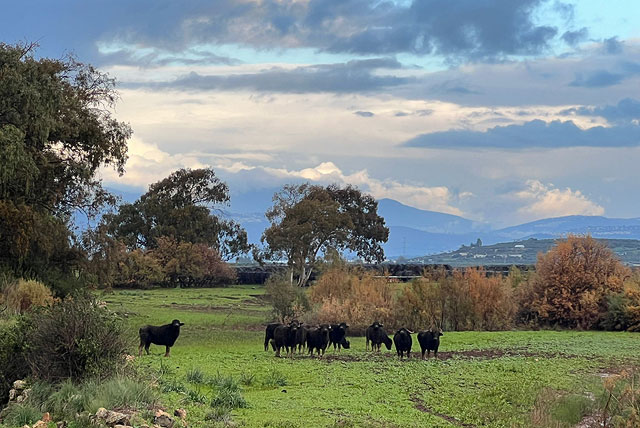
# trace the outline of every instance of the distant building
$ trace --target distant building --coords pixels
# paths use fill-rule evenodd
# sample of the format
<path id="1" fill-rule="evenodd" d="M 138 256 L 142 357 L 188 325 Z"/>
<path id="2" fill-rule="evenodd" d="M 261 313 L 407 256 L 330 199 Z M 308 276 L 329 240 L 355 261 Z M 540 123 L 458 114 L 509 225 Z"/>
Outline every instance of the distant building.
<path id="1" fill-rule="evenodd" d="M 516 248 L 525 248 L 525 245 L 521 244 L 517 244 L 513 247 Z"/>

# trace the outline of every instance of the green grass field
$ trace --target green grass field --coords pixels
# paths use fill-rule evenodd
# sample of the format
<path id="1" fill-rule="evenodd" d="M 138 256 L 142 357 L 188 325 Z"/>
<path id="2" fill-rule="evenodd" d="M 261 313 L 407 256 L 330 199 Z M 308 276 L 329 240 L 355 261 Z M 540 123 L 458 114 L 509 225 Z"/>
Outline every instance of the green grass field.
<path id="1" fill-rule="evenodd" d="M 135 360 L 142 370 L 162 373 L 162 403 L 170 410 L 179 407 L 187 409 L 190 426 L 211 426 L 204 418 L 211 410 L 209 403 L 213 392 L 207 380 L 221 374 L 244 380 L 243 394 L 249 406 L 232 411 L 233 422 L 248 427 L 428 427 L 511 427 L 532 426 L 532 413 L 541 396 L 573 397 L 582 402 L 588 392 L 594 393 L 597 402 L 601 375 L 640 365 L 640 335 L 627 333 L 543 331 L 477 332 L 446 332 L 441 341 L 442 359 L 399 361 L 391 351 L 374 354 L 365 351 L 364 337 L 350 337 L 352 348 L 335 355 L 331 350 L 322 358 L 296 355 L 292 358 L 278 358 L 263 349 L 264 323 L 270 320 L 270 308 L 263 298 L 264 288 L 256 286 L 238 286 L 230 288 L 206 289 L 166 289 L 146 291 L 118 291 L 102 296 L 110 308 L 125 316 L 131 328 L 131 336 L 137 339 L 137 329 L 143 324 L 162 324 L 177 318 L 186 323 L 169 359 L 162 358 L 164 347 L 152 346 L 152 354 Z M 558 414 L 559 426 L 573 426 L 581 417 L 580 410 L 561 409 L 555 404 L 548 409 Z M 414 355 L 420 348 L 414 336 Z M 204 380 L 197 380 L 200 371 Z"/>

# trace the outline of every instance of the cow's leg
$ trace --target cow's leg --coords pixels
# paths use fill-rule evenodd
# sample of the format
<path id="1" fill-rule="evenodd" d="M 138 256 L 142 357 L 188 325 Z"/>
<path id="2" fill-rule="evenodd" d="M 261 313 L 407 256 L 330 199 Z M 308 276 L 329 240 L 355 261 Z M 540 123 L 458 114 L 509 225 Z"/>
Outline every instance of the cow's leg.
<path id="1" fill-rule="evenodd" d="M 142 355 L 142 350 L 144 346 L 144 343 L 141 342 L 139 346 L 139 352 L 138 356 L 141 357 Z"/>
<path id="2" fill-rule="evenodd" d="M 166 351 L 164 357 L 169 357 L 170 355 L 170 346 L 166 346 Z"/>
<path id="3" fill-rule="evenodd" d="M 425 360 L 425 349 L 422 349 L 421 352 L 421 356 L 422 360 Z"/>
<path id="4" fill-rule="evenodd" d="M 145 343 L 145 346 L 144 347 L 147 355 L 151 354 L 150 353 L 150 349 L 149 351 L 150 345 L 150 343 Z"/>

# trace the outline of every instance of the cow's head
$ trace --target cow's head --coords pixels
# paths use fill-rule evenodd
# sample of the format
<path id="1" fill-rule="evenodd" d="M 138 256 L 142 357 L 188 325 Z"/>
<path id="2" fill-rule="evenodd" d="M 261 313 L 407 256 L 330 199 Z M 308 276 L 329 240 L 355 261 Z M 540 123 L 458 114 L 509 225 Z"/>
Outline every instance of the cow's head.
<path id="1" fill-rule="evenodd" d="M 181 323 L 179 320 L 175 319 L 174 319 L 171 324 L 174 327 L 179 327 L 184 325 L 184 323 Z"/>

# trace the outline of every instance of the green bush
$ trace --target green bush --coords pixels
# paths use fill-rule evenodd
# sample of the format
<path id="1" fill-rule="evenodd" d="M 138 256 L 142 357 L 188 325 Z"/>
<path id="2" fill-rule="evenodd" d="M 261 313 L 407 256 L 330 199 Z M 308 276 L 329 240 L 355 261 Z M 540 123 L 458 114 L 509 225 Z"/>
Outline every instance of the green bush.
<path id="1" fill-rule="evenodd" d="M 286 322 L 295 319 L 301 318 L 303 314 L 311 309 L 311 305 L 305 290 L 302 288 L 292 284 L 291 281 L 282 275 L 273 275 L 267 280 L 266 287 L 266 292 L 271 302 L 273 309 L 273 314 L 279 321 Z"/>
<path id="2" fill-rule="evenodd" d="M 34 319 L 26 338 L 30 350 L 25 355 L 34 378 L 50 381 L 58 381 L 66 379 L 78 380 L 94 377 L 109 377 L 124 363 L 124 356 L 129 345 L 126 339 L 124 325 L 120 319 L 106 309 L 99 306 L 93 297 L 87 293 L 77 293 L 40 312 Z"/>
<path id="3" fill-rule="evenodd" d="M 26 346 L 24 338 L 29 328 L 29 324 L 25 318 L 21 317 L 16 320 L 10 321 L 0 321 L 0 405 L 8 402 L 8 394 L 14 381 L 26 377 L 30 372 L 29 367 L 24 357 Z"/>
<path id="4" fill-rule="evenodd" d="M 211 386 L 214 388 L 215 394 L 211 401 L 210 406 L 216 408 L 231 409 L 248 407 L 247 403 L 242 394 L 242 390 L 238 382 L 231 376 L 224 376 L 219 374 L 211 380 Z"/>
<path id="5" fill-rule="evenodd" d="M 39 408 L 36 407 L 29 403 L 12 404 L 7 410 L 7 412 L 3 422 L 7 423 L 12 426 L 20 426 L 28 425 L 30 426 L 36 422 L 42 417 L 42 413 Z"/>

